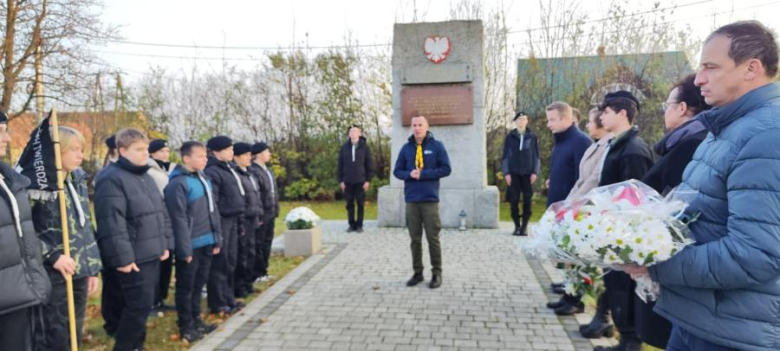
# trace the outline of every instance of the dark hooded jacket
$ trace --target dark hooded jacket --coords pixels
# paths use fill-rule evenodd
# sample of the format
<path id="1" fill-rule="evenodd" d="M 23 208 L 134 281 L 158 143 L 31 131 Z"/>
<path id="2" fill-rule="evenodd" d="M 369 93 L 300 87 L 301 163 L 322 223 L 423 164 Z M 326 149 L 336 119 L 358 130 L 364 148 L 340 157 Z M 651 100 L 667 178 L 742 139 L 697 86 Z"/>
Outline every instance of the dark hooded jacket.
<path id="1" fill-rule="evenodd" d="M 213 185 L 213 192 L 215 201 L 222 217 L 236 217 L 244 214 L 246 203 L 243 185 L 238 177 L 238 172 L 235 173 L 235 166 L 230 162 L 226 162 L 220 161 L 213 157 L 209 157 L 208 164 L 205 170 L 205 173 L 211 181 Z"/>
<path id="2" fill-rule="evenodd" d="M 26 189 L 31 183 L 29 179 L 17 173 L 10 166 L 0 162 L 0 182 L 4 182 L 9 191 L 13 194 L 16 206 L 14 207 L 7 191 L 0 189 L 0 316 L 20 309 L 41 304 L 48 301 L 51 290 L 51 283 L 43 265 L 41 244 L 35 233 L 31 217 L 31 212 Z"/>

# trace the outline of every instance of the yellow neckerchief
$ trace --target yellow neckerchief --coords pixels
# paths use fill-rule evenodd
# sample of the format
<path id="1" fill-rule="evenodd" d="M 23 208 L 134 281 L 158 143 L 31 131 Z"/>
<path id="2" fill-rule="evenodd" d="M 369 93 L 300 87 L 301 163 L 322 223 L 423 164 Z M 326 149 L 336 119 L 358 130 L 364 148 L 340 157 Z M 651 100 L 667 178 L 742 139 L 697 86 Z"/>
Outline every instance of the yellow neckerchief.
<path id="1" fill-rule="evenodd" d="M 421 144 L 417 144 L 415 161 L 415 165 L 417 169 L 421 170 L 424 168 L 423 155 L 423 151 L 422 146 Z"/>

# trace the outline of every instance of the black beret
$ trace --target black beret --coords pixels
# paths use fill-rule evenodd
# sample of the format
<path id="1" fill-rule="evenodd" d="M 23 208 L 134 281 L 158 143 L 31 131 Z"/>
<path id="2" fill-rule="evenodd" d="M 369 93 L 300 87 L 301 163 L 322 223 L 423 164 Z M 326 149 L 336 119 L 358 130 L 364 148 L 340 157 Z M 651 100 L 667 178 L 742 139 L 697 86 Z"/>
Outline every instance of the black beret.
<path id="1" fill-rule="evenodd" d="M 112 149 L 116 149 L 117 148 L 116 145 L 115 135 L 112 135 L 106 139 L 105 142 L 106 146 Z"/>
<path id="2" fill-rule="evenodd" d="M 515 115 L 513 119 L 513 121 L 517 120 L 519 117 L 523 116 L 527 116 L 527 114 L 523 111 L 518 111 Z"/>
<path id="3" fill-rule="evenodd" d="M 612 105 L 610 104 L 623 100 L 634 104 L 638 111 L 640 111 L 640 103 L 638 99 L 631 93 L 627 91 L 615 91 L 617 92 L 612 92 L 605 95 L 604 101 L 600 107 L 601 110 L 603 110 L 607 107 Z"/>
<path id="4" fill-rule="evenodd" d="M 253 145 L 251 151 L 253 155 L 256 154 L 258 154 L 270 148 L 268 146 L 265 142 L 258 142 Z"/>
<path id="5" fill-rule="evenodd" d="M 221 151 L 233 145 L 232 141 L 229 137 L 225 136 L 215 136 L 207 141 L 207 149 L 214 151 Z"/>
<path id="6" fill-rule="evenodd" d="M 238 142 L 233 145 L 234 149 L 234 155 L 239 155 L 247 153 L 250 153 L 252 150 L 252 145 L 242 142 Z"/>
<path id="7" fill-rule="evenodd" d="M 150 142 L 148 150 L 150 154 L 158 151 L 166 147 L 168 147 L 168 143 L 167 140 L 159 139 L 155 139 Z"/>

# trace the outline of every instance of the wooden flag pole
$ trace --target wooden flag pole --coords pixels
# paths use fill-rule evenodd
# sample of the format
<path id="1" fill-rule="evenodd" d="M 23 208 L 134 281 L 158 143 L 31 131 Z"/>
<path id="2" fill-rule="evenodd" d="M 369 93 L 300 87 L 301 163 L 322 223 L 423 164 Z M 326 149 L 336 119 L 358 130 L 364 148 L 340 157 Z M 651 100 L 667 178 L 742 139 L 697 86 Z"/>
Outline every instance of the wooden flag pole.
<path id="1" fill-rule="evenodd" d="M 58 121 L 56 110 L 52 110 L 51 117 L 52 139 L 54 146 L 55 163 L 57 171 L 57 187 L 60 209 L 61 225 L 63 241 L 64 255 L 70 258 L 69 231 L 69 222 L 67 214 L 65 189 L 64 191 L 65 173 L 62 166 Z M 76 325 L 73 287 L 71 274 L 65 276 L 67 296 L 71 350 L 78 351 L 78 345 Z"/>

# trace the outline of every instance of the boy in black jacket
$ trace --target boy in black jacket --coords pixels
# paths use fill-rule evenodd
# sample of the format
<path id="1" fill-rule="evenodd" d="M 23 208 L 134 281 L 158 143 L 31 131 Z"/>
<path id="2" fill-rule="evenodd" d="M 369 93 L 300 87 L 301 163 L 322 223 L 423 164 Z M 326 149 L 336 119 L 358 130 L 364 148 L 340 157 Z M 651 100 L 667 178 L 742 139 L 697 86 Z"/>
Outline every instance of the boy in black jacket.
<path id="1" fill-rule="evenodd" d="M 262 207 L 260 186 L 256 177 L 249 169 L 252 163 L 251 150 L 251 145 L 247 143 L 235 143 L 234 148 L 234 161 L 236 165 L 236 170 L 242 182 L 245 192 L 246 207 L 243 218 L 242 230 L 239 234 L 238 243 L 238 260 L 235 275 L 235 296 L 241 298 L 249 296 L 254 290 L 253 284 L 255 279 L 254 271 L 256 256 L 256 244 L 255 231 L 258 226 L 263 212 Z"/>
<path id="2" fill-rule="evenodd" d="M 200 317 L 201 292 L 208 280 L 212 256 L 220 253 L 220 218 L 214 201 L 210 183 L 202 173 L 207 163 L 206 146 L 196 141 L 187 141 L 181 147 L 180 152 L 183 164 L 178 166 L 171 172 L 170 181 L 164 190 L 166 206 L 170 215 L 176 246 L 176 284 L 175 297 L 179 329 L 181 338 L 191 343 L 200 339 L 206 334 L 214 330 L 215 326 L 204 323 Z"/>
<path id="3" fill-rule="evenodd" d="M 359 126 L 353 124 L 349 130 L 349 139 L 340 149 L 338 160 L 338 178 L 341 190 L 345 196 L 349 227 L 346 232 L 362 232 L 366 191 L 369 189 L 370 181 L 373 176 L 373 163 L 370 150 Z M 357 203 L 357 218 L 355 218 L 355 203 Z"/>
<path id="4" fill-rule="evenodd" d="M 271 159 L 271 153 L 268 145 L 264 142 L 259 142 L 252 145 L 252 152 L 253 162 L 249 169 L 258 179 L 261 191 L 263 212 L 260 225 L 255 231 L 256 239 L 256 253 L 255 276 L 261 281 L 268 281 L 271 277 L 268 276 L 268 268 L 274 235 L 275 219 L 280 214 L 278 187 L 273 173 L 268 164 Z"/>
<path id="5" fill-rule="evenodd" d="M 214 199 L 221 217 L 221 232 L 223 239 L 220 253 L 214 256 L 208 282 L 208 304 L 212 313 L 232 313 L 245 306 L 242 302 L 236 301 L 235 296 L 234 273 L 236 268 L 238 252 L 238 235 L 241 230 L 242 220 L 246 205 L 244 187 L 232 163 L 234 154 L 232 140 L 225 136 L 218 136 L 208 139 L 207 146 L 211 154 L 205 171 L 212 183 Z"/>
<path id="6" fill-rule="evenodd" d="M 146 321 L 153 304 L 155 288 L 158 282 L 160 261 L 166 259 L 173 244 L 168 215 L 162 196 L 153 179 L 147 173 L 148 146 L 149 142 L 144 134 L 134 128 L 126 128 L 116 133 L 116 143 L 120 156 L 117 162 L 109 164 L 96 178 L 95 206 L 97 225 L 96 237 L 104 267 L 103 278 L 102 311 L 106 332 L 116 338 L 115 350 L 132 350 L 143 349 L 146 333 Z"/>

